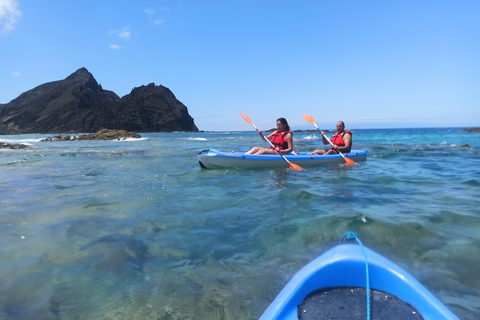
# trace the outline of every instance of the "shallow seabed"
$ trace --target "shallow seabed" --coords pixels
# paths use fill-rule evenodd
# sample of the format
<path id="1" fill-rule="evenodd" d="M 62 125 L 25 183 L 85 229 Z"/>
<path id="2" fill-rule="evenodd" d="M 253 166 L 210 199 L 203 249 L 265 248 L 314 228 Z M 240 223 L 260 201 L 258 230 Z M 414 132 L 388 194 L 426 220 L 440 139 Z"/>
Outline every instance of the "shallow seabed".
<path id="1" fill-rule="evenodd" d="M 197 153 L 207 148 L 241 151 L 263 143 L 255 132 L 224 132 L 141 134 L 145 139 L 122 141 L 39 142 L 45 135 L 0 136 L 0 141 L 31 144 L 34 151 L 0 149 L 0 319 L 206 319 L 258 319 L 286 283 L 301 267 L 338 243 L 345 231 L 357 232 L 364 245 L 392 260 L 413 275 L 462 320 L 474 320 L 480 316 L 480 280 L 478 273 L 480 256 L 480 134 L 443 128 L 432 129 L 353 130 L 355 148 L 368 150 L 368 159 L 358 166 L 346 168 L 341 165 L 329 165 L 300 172 L 286 170 L 203 170 L 198 166 Z M 320 144 L 317 134 L 294 134 L 294 144 L 302 151 L 312 150 Z M 468 143 L 471 148 L 459 147 Z"/>

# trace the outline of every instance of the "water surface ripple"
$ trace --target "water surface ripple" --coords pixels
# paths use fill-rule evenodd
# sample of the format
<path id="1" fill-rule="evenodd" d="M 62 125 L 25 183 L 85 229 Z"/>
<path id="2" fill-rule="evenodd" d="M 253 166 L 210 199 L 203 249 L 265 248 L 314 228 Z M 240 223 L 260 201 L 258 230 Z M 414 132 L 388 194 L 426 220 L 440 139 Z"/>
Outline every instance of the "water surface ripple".
<path id="1" fill-rule="evenodd" d="M 480 262 L 480 134 L 464 132 L 457 128 L 429 129 L 354 130 L 354 147 L 368 151 L 368 159 L 356 167 L 329 165 L 300 172 L 286 170 L 201 170 L 197 161 L 197 153 L 208 148 L 241 151 L 262 143 L 255 132 L 222 132 L 142 134 L 147 140 L 105 141 L 39 142 L 45 135 L 0 136 L 0 141 L 12 143 L 28 142 L 35 150 L 0 150 L 0 319 L 257 319 L 293 275 L 307 263 L 337 244 L 345 231 L 356 231 L 365 245 L 385 256 L 407 270 L 462 319 L 473 320 L 480 314 L 480 279 L 477 272 Z M 303 151 L 315 149 L 320 141 L 315 134 L 298 132 L 293 138 L 297 148 Z"/>

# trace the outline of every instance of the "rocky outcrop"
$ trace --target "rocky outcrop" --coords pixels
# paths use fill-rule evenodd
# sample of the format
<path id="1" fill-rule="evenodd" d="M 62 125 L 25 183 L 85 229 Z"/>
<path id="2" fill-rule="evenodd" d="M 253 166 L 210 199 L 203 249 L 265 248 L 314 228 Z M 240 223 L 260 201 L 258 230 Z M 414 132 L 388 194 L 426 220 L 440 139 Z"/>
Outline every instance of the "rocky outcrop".
<path id="1" fill-rule="evenodd" d="M 83 132 L 95 132 L 101 129 L 122 130 L 137 132 L 199 131 L 187 109 L 174 95 L 168 88 L 152 84 L 133 89 L 131 93 L 121 98 L 112 91 L 104 90 L 87 69 L 81 68 L 63 80 L 46 83 L 24 93 L 7 104 L 0 105 L 0 134 L 60 133 Z"/>
<path id="2" fill-rule="evenodd" d="M 187 109 L 173 94 L 168 88 L 151 84 L 132 89 L 131 93 L 121 98 L 111 116 L 112 124 L 114 128 L 127 130 L 137 132 L 162 132 L 185 131 L 198 131 L 198 130 L 189 114 Z"/>
<path id="3" fill-rule="evenodd" d="M 0 149 L 4 149 L 21 150 L 31 150 L 33 149 L 29 146 L 24 144 L 12 144 L 1 142 L 0 143 Z"/>
<path id="4" fill-rule="evenodd" d="M 140 138 L 142 137 L 138 134 L 133 132 L 129 132 L 124 130 L 112 130 L 104 129 L 92 134 L 78 136 L 76 140 L 114 140 L 132 138 Z"/>
<path id="5" fill-rule="evenodd" d="M 59 141 L 65 141 L 88 140 L 121 140 L 129 138 L 142 138 L 139 134 L 122 130 L 113 130 L 104 129 L 92 134 L 76 136 L 64 135 L 60 135 L 43 139 L 41 140 L 42 142 Z"/>
<path id="6" fill-rule="evenodd" d="M 472 127 L 474 128 L 463 129 L 463 131 L 470 132 L 480 132 L 480 127 Z"/>

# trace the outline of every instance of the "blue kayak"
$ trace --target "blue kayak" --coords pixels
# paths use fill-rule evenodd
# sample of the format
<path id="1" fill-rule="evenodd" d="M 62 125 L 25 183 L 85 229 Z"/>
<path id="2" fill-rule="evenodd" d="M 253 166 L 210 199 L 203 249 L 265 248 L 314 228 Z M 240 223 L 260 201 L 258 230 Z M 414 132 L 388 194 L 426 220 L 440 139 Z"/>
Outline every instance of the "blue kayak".
<path id="1" fill-rule="evenodd" d="M 404 270 L 379 254 L 359 244 L 341 244 L 328 251 L 305 266 L 292 278 L 264 313 L 259 320 L 338 319 L 430 319 L 434 320 L 453 319 L 459 319 L 451 311 L 421 284 Z M 351 315 L 356 309 L 352 297 L 359 294 L 359 290 L 363 290 L 360 300 L 364 307 L 361 314 Z M 400 311 L 391 310 L 397 303 L 395 299 L 403 302 L 406 306 L 398 307 Z M 336 291 L 343 289 L 347 292 L 340 294 Z M 380 306 L 381 303 L 392 304 L 385 307 Z M 406 311 L 400 308 L 411 308 Z M 366 293 L 369 292 L 369 301 Z M 392 312 L 391 317 L 387 312 Z"/>
<path id="2" fill-rule="evenodd" d="M 280 155 L 246 155 L 245 152 L 238 152 L 220 151 L 213 149 L 201 151 L 198 155 L 198 160 L 201 167 L 206 169 L 245 168 L 288 168 L 289 164 Z M 284 156 L 291 162 L 302 167 L 309 167 L 335 163 L 346 163 L 340 154 L 326 155 L 310 155 L 305 152 L 299 154 L 291 153 Z M 345 153 L 344 156 L 355 161 L 365 160 L 368 152 L 361 150 L 352 150 L 348 153 Z"/>

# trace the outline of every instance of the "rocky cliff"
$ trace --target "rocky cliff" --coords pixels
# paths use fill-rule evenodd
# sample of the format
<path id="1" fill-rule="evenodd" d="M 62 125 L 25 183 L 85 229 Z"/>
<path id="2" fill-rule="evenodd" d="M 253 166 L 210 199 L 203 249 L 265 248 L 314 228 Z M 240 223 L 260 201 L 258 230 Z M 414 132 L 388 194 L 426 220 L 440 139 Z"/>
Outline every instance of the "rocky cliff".
<path id="1" fill-rule="evenodd" d="M 186 107 L 180 102 L 168 88 L 152 84 L 133 89 L 131 93 L 121 98 L 112 91 L 104 90 L 87 69 L 81 68 L 63 80 L 46 83 L 24 93 L 7 104 L 0 105 L 0 134 L 55 133 L 84 132 L 95 132 L 101 129 L 122 130 L 142 132 L 199 131 Z"/>

